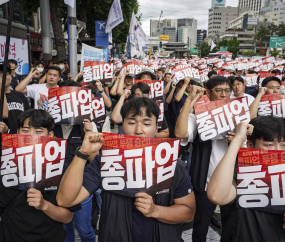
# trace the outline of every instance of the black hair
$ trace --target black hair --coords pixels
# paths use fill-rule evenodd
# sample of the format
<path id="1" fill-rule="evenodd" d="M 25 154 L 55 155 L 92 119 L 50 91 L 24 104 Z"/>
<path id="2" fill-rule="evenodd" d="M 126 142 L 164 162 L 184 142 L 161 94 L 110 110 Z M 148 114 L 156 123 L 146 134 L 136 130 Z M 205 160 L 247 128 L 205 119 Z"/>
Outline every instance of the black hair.
<path id="1" fill-rule="evenodd" d="M 81 85 L 77 82 L 76 82 L 69 80 L 66 80 L 62 81 L 60 84 L 59 82 L 59 87 L 68 86 L 81 87 Z"/>
<path id="2" fill-rule="evenodd" d="M 59 67 L 57 66 L 49 66 L 47 72 L 50 70 L 54 70 L 58 71 L 59 77 L 61 76 L 61 71 Z"/>
<path id="3" fill-rule="evenodd" d="M 212 71 L 213 69 L 213 68 L 217 68 L 217 66 L 212 66 Z"/>
<path id="4" fill-rule="evenodd" d="M 280 79 L 274 76 L 269 76 L 271 77 L 266 77 L 262 82 L 262 87 L 264 87 L 271 81 L 275 81 L 279 83 L 281 86 L 281 82 Z"/>
<path id="5" fill-rule="evenodd" d="M 172 75 L 171 73 L 165 73 L 165 77 L 167 75 L 173 76 Z"/>
<path id="6" fill-rule="evenodd" d="M 58 63 L 60 64 L 61 63 L 66 64 L 67 63 L 66 60 L 59 60 Z"/>
<path id="7" fill-rule="evenodd" d="M 161 68 L 157 70 L 157 72 L 160 71 L 164 74 L 166 72 Z"/>
<path id="8" fill-rule="evenodd" d="M 85 86 L 85 88 L 91 89 L 92 94 L 95 96 L 96 96 L 96 91 L 94 87 L 90 86 Z M 81 86 L 81 85 L 80 84 L 80 86 Z"/>
<path id="9" fill-rule="evenodd" d="M 18 62 L 17 61 L 13 59 L 9 59 L 8 62 L 9 64 L 11 62 L 17 66 L 18 64 Z"/>
<path id="10" fill-rule="evenodd" d="M 44 66 L 43 67 L 45 66 L 43 62 L 39 61 L 35 63 L 35 66 L 40 65 L 40 64 Z"/>
<path id="11" fill-rule="evenodd" d="M 235 77 L 235 79 L 232 83 L 233 85 L 234 81 L 236 80 L 244 84 L 244 79 L 241 77 Z"/>
<path id="12" fill-rule="evenodd" d="M 227 77 L 231 83 L 232 85 L 235 80 L 236 76 L 232 76 L 234 75 Z"/>
<path id="13" fill-rule="evenodd" d="M 81 65 L 81 61 L 80 59 L 77 63 L 77 65 Z"/>
<path id="14" fill-rule="evenodd" d="M 50 59 L 49 61 L 48 59 L 48 64 L 52 63 L 50 62 L 54 63 L 56 62 L 52 59 Z"/>
<path id="15" fill-rule="evenodd" d="M 143 82 L 139 82 L 137 83 L 132 85 L 131 92 L 134 97 L 135 91 L 136 89 L 140 89 L 141 90 L 143 94 L 148 94 L 150 93 L 150 89 L 149 85 Z"/>
<path id="16" fill-rule="evenodd" d="M 228 84 L 231 90 L 232 88 L 231 83 L 228 78 L 227 78 L 223 76 L 215 76 L 213 77 L 207 81 L 206 86 L 207 89 L 211 91 L 215 86 L 219 85 Z"/>
<path id="17" fill-rule="evenodd" d="M 24 123 L 26 119 L 29 119 L 29 127 L 40 128 L 47 128 L 48 132 L 49 132 L 53 131 L 54 127 L 54 119 L 47 111 L 39 109 L 30 109 L 25 111 L 20 114 L 17 121 L 18 127 L 19 128 L 24 126 Z"/>
<path id="18" fill-rule="evenodd" d="M 217 75 L 217 72 L 215 71 L 209 71 L 208 74 L 208 78 L 209 78 L 213 75 Z"/>
<path id="19" fill-rule="evenodd" d="M 271 73 L 282 74 L 280 70 L 279 69 L 275 69 L 271 71 Z"/>
<path id="20" fill-rule="evenodd" d="M 278 140 L 276 141 L 281 142 L 284 138 L 285 140 L 285 129 L 284 120 L 285 119 L 272 116 L 257 116 L 257 117 L 251 120 L 250 122 L 254 127 L 252 135 L 247 135 L 247 140 L 251 141 L 255 146 L 255 141 L 258 139 L 262 139 L 265 141 L 273 141 Z"/>
<path id="21" fill-rule="evenodd" d="M 142 115 L 142 108 L 146 108 L 146 114 L 148 117 L 152 117 L 150 116 L 153 115 L 156 117 L 156 123 L 160 115 L 159 114 L 160 110 L 158 105 L 152 100 L 148 98 L 144 97 L 136 97 L 138 98 L 133 98 L 124 104 L 121 109 L 120 113 L 122 117 L 123 123 L 124 121 L 124 119 L 131 113 L 133 118 L 139 115 Z"/>

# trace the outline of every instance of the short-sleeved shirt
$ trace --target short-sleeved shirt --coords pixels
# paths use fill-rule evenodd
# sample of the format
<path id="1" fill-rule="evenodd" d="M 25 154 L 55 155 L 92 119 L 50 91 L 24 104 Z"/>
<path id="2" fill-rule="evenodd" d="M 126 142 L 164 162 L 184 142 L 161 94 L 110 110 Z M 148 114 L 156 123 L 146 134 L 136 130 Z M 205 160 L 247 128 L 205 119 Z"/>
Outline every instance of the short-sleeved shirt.
<path id="1" fill-rule="evenodd" d="M 133 228 L 132 232 L 133 234 L 134 242 L 147 242 L 145 241 L 151 242 L 153 237 L 153 218 L 148 218 L 144 216 L 141 212 L 137 210 L 134 204 L 135 198 L 133 200 L 132 214 Z M 83 183 L 83 187 L 90 193 L 88 194 L 93 194 L 97 190 L 101 184 L 100 167 L 101 160 L 101 156 L 97 155 L 93 161 L 85 168 L 84 172 Z M 191 193 L 193 189 L 190 177 L 187 171 L 185 170 L 184 176 L 179 185 L 175 193 L 174 199 L 178 199 L 186 196 Z"/>
<path id="2" fill-rule="evenodd" d="M 25 88 L 27 88 L 27 96 L 28 96 L 34 99 L 34 107 L 35 109 L 39 109 L 48 110 L 48 89 L 45 83 L 43 84 L 37 84 L 29 85 Z"/>
<path id="3" fill-rule="evenodd" d="M 44 212 L 37 209 L 28 205 L 27 200 L 27 193 L 26 193 L 17 198 L 17 202 L 5 213 L 4 222 L 1 222 L 0 227 L 0 241 L 11 242 L 33 241 L 50 242 L 50 241 L 57 242 L 61 242 L 65 239 L 66 233 L 63 228 L 63 224 L 54 220 L 47 216 Z M 18 190 L 4 187 L 1 181 L 0 184 L 0 214 L 2 215 L 5 209 L 18 195 L 22 191 Z M 56 205 L 56 199 L 57 191 L 50 191 L 48 192 L 42 193 L 44 199 L 55 205 Z M 81 207 L 80 204 L 68 209 L 69 211 L 74 212 L 78 211 Z"/>
<path id="4" fill-rule="evenodd" d="M 5 124 L 9 127 L 8 133 L 12 134 L 16 134 L 17 132 L 17 120 L 19 115 L 24 111 L 30 109 L 30 107 L 26 97 L 21 93 L 11 90 L 10 89 L 10 93 L 6 93 L 7 102 L 8 106 L 9 114 L 7 119 L 4 119 Z"/>

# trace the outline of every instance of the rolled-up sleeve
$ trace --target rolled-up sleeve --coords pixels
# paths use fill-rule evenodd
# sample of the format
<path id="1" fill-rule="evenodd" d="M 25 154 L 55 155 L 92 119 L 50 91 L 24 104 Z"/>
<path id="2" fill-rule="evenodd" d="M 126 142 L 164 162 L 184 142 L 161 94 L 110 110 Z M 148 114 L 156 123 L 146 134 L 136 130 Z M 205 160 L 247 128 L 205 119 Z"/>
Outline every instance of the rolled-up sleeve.
<path id="1" fill-rule="evenodd" d="M 97 155 L 92 162 L 88 164 L 84 171 L 83 182 L 83 187 L 90 193 L 88 194 L 92 194 L 100 188 L 101 184 L 101 177 L 100 173 L 101 161 L 101 156 L 99 155 Z"/>
<path id="2" fill-rule="evenodd" d="M 181 144 L 182 146 L 186 146 L 188 143 L 189 142 L 193 142 L 197 134 L 197 126 L 196 119 L 194 114 L 189 114 L 188 119 L 188 138 L 182 139 L 181 140 Z"/>

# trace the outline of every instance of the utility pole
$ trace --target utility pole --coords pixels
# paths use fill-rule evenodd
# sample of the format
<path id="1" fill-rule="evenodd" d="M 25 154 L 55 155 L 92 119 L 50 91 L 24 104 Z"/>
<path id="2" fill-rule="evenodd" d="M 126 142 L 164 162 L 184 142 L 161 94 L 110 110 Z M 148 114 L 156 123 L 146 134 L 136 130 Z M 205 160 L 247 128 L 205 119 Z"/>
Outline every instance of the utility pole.
<path id="1" fill-rule="evenodd" d="M 40 12 L 41 30 L 42 40 L 43 56 L 43 60 L 46 61 L 52 59 L 51 37 L 50 24 L 50 9 L 49 0 L 40 0 Z"/>
<path id="2" fill-rule="evenodd" d="M 68 15 L 68 48 L 69 56 L 68 54 L 70 73 L 71 73 L 73 78 L 77 75 L 77 41 L 76 37 L 77 31 L 77 27 L 76 8 L 76 0 L 75 0 L 74 7 L 75 8 L 73 8 L 69 6 L 67 7 Z"/>

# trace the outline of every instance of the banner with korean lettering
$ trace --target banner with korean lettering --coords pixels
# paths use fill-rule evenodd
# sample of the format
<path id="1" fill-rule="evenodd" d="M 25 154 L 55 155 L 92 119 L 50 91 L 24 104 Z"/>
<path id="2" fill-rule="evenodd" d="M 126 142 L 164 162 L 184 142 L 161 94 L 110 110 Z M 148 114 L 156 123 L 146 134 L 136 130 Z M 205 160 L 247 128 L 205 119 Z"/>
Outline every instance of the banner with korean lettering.
<path id="1" fill-rule="evenodd" d="M 92 107 L 91 121 L 94 121 L 96 123 L 100 123 L 105 121 L 106 115 L 106 111 L 105 107 L 104 98 L 102 97 L 95 97 L 97 98 L 93 98 L 92 101 L 91 107 Z"/>
<path id="2" fill-rule="evenodd" d="M 92 94 L 91 90 L 83 87 L 61 87 L 49 89 L 48 100 L 48 111 L 54 119 L 56 124 L 83 124 L 84 119 L 90 119 L 92 112 Z"/>
<path id="3" fill-rule="evenodd" d="M 103 133 L 105 141 L 101 150 L 101 172 L 102 186 L 104 190 L 112 191 L 122 195 L 135 197 L 133 196 L 139 192 L 145 192 L 153 196 L 160 194 L 169 192 L 174 174 L 179 153 L 180 139 L 160 138 L 151 138 L 135 136 L 130 136 L 107 133 Z"/>
<path id="4" fill-rule="evenodd" d="M 246 86 L 254 86 L 258 85 L 258 75 L 256 74 L 246 74 L 244 79 L 247 83 L 246 82 Z"/>
<path id="5" fill-rule="evenodd" d="M 200 79 L 199 70 L 195 68 L 189 67 L 185 67 L 187 68 L 177 69 L 173 70 L 173 74 L 172 78 L 176 83 L 176 85 L 179 81 L 184 80 L 184 78 L 188 76 L 188 77 L 198 79 Z"/>
<path id="6" fill-rule="evenodd" d="M 84 70 L 83 69 L 85 65 L 85 61 L 103 61 L 103 50 L 101 49 L 96 48 L 82 43 L 81 60 L 81 65 L 80 70 Z"/>
<path id="7" fill-rule="evenodd" d="M 15 70 L 16 73 L 20 75 L 25 75 L 29 74 L 30 70 L 29 65 L 29 56 L 28 41 L 25 39 L 20 39 L 10 37 L 9 57 L 7 58 L 16 60 L 18 64 L 16 69 Z M 6 44 L 6 36 L 4 36 L 0 35 L 0 62 L 3 62 L 4 60 Z"/>
<path id="8" fill-rule="evenodd" d="M 162 102 L 163 100 L 164 82 L 165 81 L 155 80 L 145 80 L 135 79 L 134 82 L 134 84 L 141 82 L 143 82 L 149 85 L 150 89 L 150 99 L 151 99 L 157 102 Z"/>
<path id="9" fill-rule="evenodd" d="M 284 214 L 285 212 L 285 199 L 284 195 L 285 187 L 285 150 L 264 150 L 256 149 L 240 148 L 238 155 L 237 187 L 237 206 L 245 208 L 255 208 L 259 210 L 263 210 L 268 212 Z"/>
<path id="10" fill-rule="evenodd" d="M 241 122 L 250 122 L 250 116 L 247 98 L 243 97 L 244 98 L 236 98 L 220 100 L 208 102 L 200 103 L 196 103 L 194 106 L 196 118 L 198 133 L 202 141 L 218 139 L 223 139 L 228 132 L 234 130 L 237 125 Z"/>
<path id="11" fill-rule="evenodd" d="M 62 173 L 65 158 L 66 148 L 66 140 L 57 138 L 42 136 L 21 135 L 11 134 L 2 134 L 2 145 L 1 168 L 1 180 L 4 187 L 11 188 L 15 188 L 21 190 L 27 190 L 30 188 L 34 188 L 43 191 L 53 191 L 58 189 Z"/>
<path id="12" fill-rule="evenodd" d="M 135 60 L 132 60 L 134 61 L 127 63 L 123 65 L 121 70 L 120 73 L 123 74 L 126 68 L 129 70 L 129 74 L 131 75 L 135 75 L 141 73 L 143 69 L 147 67 L 145 64 L 139 61 Z"/>
<path id="13" fill-rule="evenodd" d="M 279 95 L 269 94 L 265 94 L 261 99 L 259 104 L 258 111 L 258 115 L 261 116 L 272 116 L 285 118 L 285 95 Z"/>
<path id="14" fill-rule="evenodd" d="M 111 84 L 112 79 L 113 75 L 114 68 L 113 63 L 106 62 L 100 61 L 85 61 L 84 65 L 83 74 L 83 81 L 86 82 L 91 82 L 96 80 L 100 80 L 102 83 Z"/>

